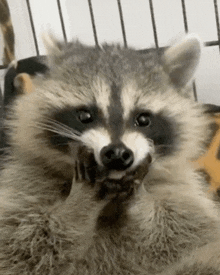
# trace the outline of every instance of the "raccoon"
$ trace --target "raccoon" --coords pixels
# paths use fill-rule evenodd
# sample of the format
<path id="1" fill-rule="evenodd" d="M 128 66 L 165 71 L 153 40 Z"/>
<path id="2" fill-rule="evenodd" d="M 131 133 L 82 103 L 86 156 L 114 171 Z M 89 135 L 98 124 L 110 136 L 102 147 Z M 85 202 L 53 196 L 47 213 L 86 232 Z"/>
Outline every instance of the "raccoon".
<path id="1" fill-rule="evenodd" d="M 37 76 L 32 79 L 27 75 L 22 74 L 16 79 L 20 94 L 13 102 L 7 115 L 6 123 L 8 131 L 10 150 L 5 160 L 1 173 L 0 196 L 0 275 L 34 275 L 38 274 L 53 275 L 110 275 L 151 275 L 155 274 L 172 275 L 220 275 L 220 223 L 217 205 L 207 191 L 203 179 L 190 162 L 202 154 L 211 133 L 209 117 L 201 104 L 195 102 L 186 96 L 187 86 L 197 67 L 200 58 L 201 42 L 195 35 L 188 35 L 181 41 L 170 47 L 162 55 L 153 50 L 142 55 L 133 49 L 106 44 L 101 47 L 92 47 L 84 45 L 77 41 L 65 44 L 51 37 L 46 38 L 49 71 L 43 76 Z"/>

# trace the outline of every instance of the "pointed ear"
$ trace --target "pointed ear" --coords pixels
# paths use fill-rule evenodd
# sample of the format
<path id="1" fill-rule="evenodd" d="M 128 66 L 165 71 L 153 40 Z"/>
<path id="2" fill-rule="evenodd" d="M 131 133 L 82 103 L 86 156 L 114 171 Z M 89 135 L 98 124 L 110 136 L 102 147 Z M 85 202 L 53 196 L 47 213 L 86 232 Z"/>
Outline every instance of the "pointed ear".
<path id="1" fill-rule="evenodd" d="M 60 42 L 54 35 L 50 34 L 43 34 L 42 38 L 46 49 L 47 50 L 49 65 L 53 66 L 54 63 L 57 64 L 61 63 L 63 60 L 63 49 L 65 48 L 66 44 L 65 42 Z"/>
<path id="2" fill-rule="evenodd" d="M 18 94 L 28 94 L 33 92 L 34 91 L 34 87 L 32 83 L 31 76 L 25 73 L 21 73 L 17 75 L 14 80 L 14 85 Z"/>
<path id="3" fill-rule="evenodd" d="M 172 81 L 176 86 L 181 87 L 185 86 L 192 78 L 194 74 L 200 59 L 201 50 L 202 44 L 200 40 L 197 35 L 190 34 L 186 36 L 181 42 L 172 46 L 165 51 L 163 58 L 163 65 L 165 70 L 169 75 Z"/>
<path id="4" fill-rule="evenodd" d="M 49 33 L 45 33 L 42 35 L 42 39 L 45 46 L 49 55 L 54 55 L 58 54 L 58 56 L 61 52 L 62 46 L 60 42 L 56 38 L 53 34 Z"/>

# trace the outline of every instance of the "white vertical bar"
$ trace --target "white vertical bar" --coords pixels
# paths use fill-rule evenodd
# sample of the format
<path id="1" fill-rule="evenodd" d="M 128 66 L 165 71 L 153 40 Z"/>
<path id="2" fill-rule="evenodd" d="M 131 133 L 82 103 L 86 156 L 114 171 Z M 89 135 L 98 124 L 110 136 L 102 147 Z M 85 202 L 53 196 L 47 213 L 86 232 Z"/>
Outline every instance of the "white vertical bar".
<path id="1" fill-rule="evenodd" d="M 208 47 L 204 48 L 202 53 L 201 60 L 198 70 L 196 74 L 196 82 L 198 97 L 198 101 L 206 103 L 210 103 L 218 105 L 220 105 L 220 76 L 219 78 L 220 72 L 220 60 L 219 49 L 216 45 L 216 47 Z"/>
<path id="2" fill-rule="evenodd" d="M 87 0 L 62 0 L 61 3 L 62 13 L 63 11 L 64 23 L 65 27 L 67 36 L 67 40 L 70 41 L 73 39 L 78 39 L 82 42 L 90 45 L 94 45 L 94 39 L 89 8 Z"/>
<path id="3" fill-rule="evenodd" d="M 217 40 L 217 34 L 215 17 L 214 6 L 213 1 L 207 0 L 185 0 L 186 9 L 187 15 L 189 32 L 193 32 L 198 34 L 204 42 L 205 41 Z"/>
<path id="4" fill-rule="evenodd" d="M 117 2 L 116 0 L 111 1 L 107 0 L 93 0 L 92 2 L 95 20 L 97 32 L 98 40 L 100 44 L 104 42 L 114 42 L 118 43 L 123 44 L 123 39 L 120 20 L 118 7 Z"/>
<path id="5" fill-rule="evenodd" d="M 156 24 L 158 39 L 159 47 L 166 46 L 170 44 L 172 40 L 178 37 L 179 35 L 184 33 L 184 27 L 182 11 L 181 6 L 181 1 L 173 0 L 154 0 L 153 2 L 154 8 L 154 12 Z"/>
<path id="6" fill-rule="evenodd" d="M 45 33 L 49 32 L 53 33 L 56 37 L 63 40 L 63 36 L 61 24 L 58 9 L 57 2 L 54 0 L 31 0 L 30 3 L 33 19 L 37 38 L 39 49 L 40 54 L 46 54 L 46 50 L 43 43 L 42 38 L 42 34 Z"/>
<path id="7" fill-rule="evenodd" d="M 138 49 L 143 49 L 149 47 L 153 47 L 155 46 L 154 41 L 153 30 L 151 21 L 151 17 L 150 13 L 149 4 L 147 0 L 141 0 L 137 1 L 129 0 L 122 0 L 121 3 L 123 12 L 125 27 L 127 38 L 128 46 L 130 46 L 134 47 Z"/>

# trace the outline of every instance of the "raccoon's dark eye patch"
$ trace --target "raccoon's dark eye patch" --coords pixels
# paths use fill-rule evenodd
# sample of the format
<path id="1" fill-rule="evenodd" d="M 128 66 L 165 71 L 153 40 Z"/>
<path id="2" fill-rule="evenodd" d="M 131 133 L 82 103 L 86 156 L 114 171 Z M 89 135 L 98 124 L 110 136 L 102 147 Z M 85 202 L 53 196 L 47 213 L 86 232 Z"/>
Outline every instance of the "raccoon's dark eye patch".
<path id="1" fill-rule="evenodd" d="M 78 113 L 78 117 L 81 122 L 85 124 L 91 123 L 93 120 L 92 114 L 88 111 L 86 110 L 79 110 Z"/>
<path id="2" fill-rule="evenodd" d="M 148 112 L 145 112 L 138 114 L 135 119 L 135 126 L 144 127 L 146 127 L 150 125 L 151 123 L 150 113 Z"/>
<path id="3" fill-rule="evenodd" d="M 53 121 L 53 126 L 49 125 L 48 130 L 46 134 L 52 146 L 59 150 L 67 152 L 69 147 L 68 146 L 70 141 L 75 141 L 79 140 L 80 135 L 85 131 L 103 124 L 104 119 L 101 110 L 100 111 L 96 105 L 85 106 L 84 105 L 77 107 L 67 107 L 61 110 L 56 111 L 51 115 L 49 121 Z M 50 128 L 53 128 L 54 126 L 55 130 L 50 131 Z M 76 136 L 76 139 L 73 138 Z"/>
<path id="4" fill-rule="evenodd" d="M 82 106 L 78 107 L 76 107 L 70 108 L 72 107 L 67 108 L 55 113 L 53 116 L 53 119 L 64 125 L 81 133 L 91 127 L 93 127 L 102 120 L 102 116 L 100 110 L 95 106 Z"/>
<path id="5" fill-rule="evenodd" d="M 165 113 L 162 112 L 158 113 L 154 113 L 148 110 L 138 109 L 140 110 L 136 110 L 132 113 L 128 122 L 130 126 L 136 131 L 141 132 L 147 139 L 151 139 L 154 143 L 156 150 L 160 155 L 164 155 L 171 154 L 175 149 L 177 145 L 178 140 L 177 136 L 178 136 L 179 127 L 176 122 Z"/>

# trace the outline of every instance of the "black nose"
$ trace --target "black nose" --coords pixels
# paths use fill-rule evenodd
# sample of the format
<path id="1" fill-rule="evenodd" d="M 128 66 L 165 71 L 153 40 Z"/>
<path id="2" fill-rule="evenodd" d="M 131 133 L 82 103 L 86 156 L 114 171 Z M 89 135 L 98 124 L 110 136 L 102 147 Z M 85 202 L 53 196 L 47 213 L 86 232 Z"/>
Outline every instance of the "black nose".
<path id="1" fill-rule="evenodd" d="M 124 170 L 130 167 L 132 164 L 134 160 L 134 157 L 133 152 L 124 145 L 122 144 L 112 144 L 105 147 L 101 150 L 101 160 L 104 166 L 109 169 L 120 170 Z"/>

